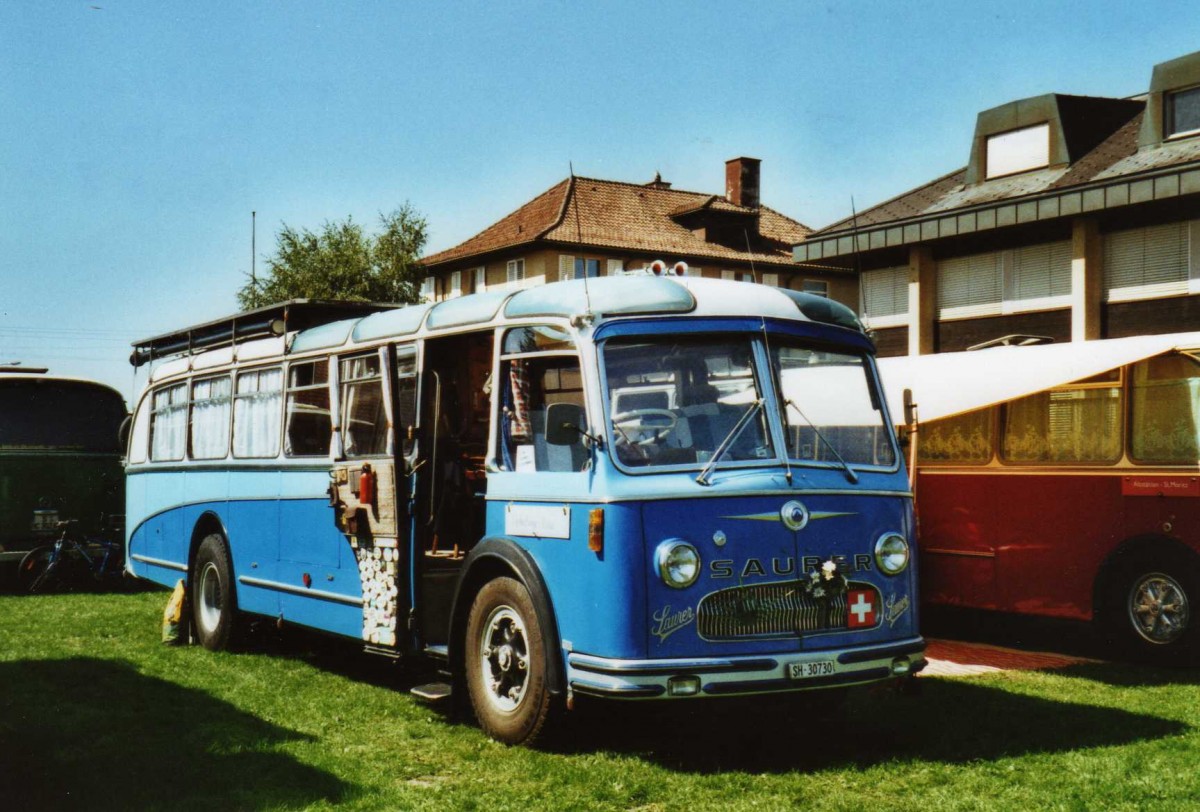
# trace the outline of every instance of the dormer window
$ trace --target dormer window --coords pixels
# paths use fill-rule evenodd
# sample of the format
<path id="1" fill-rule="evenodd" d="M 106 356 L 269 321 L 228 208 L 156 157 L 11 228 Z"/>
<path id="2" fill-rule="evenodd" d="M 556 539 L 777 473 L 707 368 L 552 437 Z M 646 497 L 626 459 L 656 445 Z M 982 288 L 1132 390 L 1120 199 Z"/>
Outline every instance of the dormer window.
<path id="1" fill-rule="evenodd" d="M 999 134 L 987 138 L 986 164 L 986 177 L 989 179 L 1049 166 L 1050 150 L 1049 123 L 1035 125 Z"/>
<path id="2" fill-rule="evenodd" d="M 1168 138 L 1186 135 L 1193 135 L 1200 134 L 1200 87 L 1194 87 L 1167 94 L 1166 105 L 1166 134 Z"/>

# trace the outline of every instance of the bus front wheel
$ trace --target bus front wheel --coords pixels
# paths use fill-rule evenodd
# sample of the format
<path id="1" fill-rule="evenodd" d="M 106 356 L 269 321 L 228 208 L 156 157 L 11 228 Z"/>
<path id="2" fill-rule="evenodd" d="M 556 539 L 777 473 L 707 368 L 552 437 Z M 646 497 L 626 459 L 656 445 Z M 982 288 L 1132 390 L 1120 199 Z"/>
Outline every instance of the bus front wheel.
<path id="1" fill-rule="evenodd" d="M 1139 558 L 1123 567 L 1110 598 L 1110 620 L 1125 651 L 1136 658 L 1169 664 L 1183 664 L 1197 655 L 1200 626 L 1195 613 L 1200 606 L 1200 568 L 1195 561 L 1172 558 L 1166 559 Z"/>
<path id="2" fill-rule="evenodd" d="M 552 697 L 548 689 L 542 631 L 528 590 L 517 580 L 503 576 L 485 584 L 474 599 L 468 615 L 465 645 L 466 684 L 472 707 L 482 729 L 491 737 L 505 744 L 528 744 L 533 742 L 543 730 L 551 714 Z"/>
<path id="3" fill-rule="evenodd" d="M 235 594 L 232 579 L 232 567 L 227 546 L 221 534 L 210 534 L 203 539 L 197 551 L 191 574 L 191 602 L 195 632 L 199 641 L 206 649 L 217 651 L 229 648 L 232 642 L 237 610 Z"/>

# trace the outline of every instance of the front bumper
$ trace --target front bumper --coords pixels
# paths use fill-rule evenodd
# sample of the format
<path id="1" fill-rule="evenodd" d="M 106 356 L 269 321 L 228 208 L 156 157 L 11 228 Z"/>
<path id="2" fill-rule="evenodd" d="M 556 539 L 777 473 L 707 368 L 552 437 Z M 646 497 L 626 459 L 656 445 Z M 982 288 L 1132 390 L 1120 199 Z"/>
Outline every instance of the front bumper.
<path id="1" fill-rule="evenodd" d="M 724 696 L 809 690 L 866 684 L 915 674 L 925 667 L 925 642 L 920 636 L 876 646 L 756 656 L 646 660 L 620 660 L 572 652 L 567 655 L 567 682 L 571 692 L 607 697 L 638 699 L 659 698 L 682 698 L 686 696 Z M 831 662 L 833 671 L 819 676 L 794 677 L 788 675 L 799 665 Z M 679 693 L 682 685 L 688 685 L 687 693 Z"/>

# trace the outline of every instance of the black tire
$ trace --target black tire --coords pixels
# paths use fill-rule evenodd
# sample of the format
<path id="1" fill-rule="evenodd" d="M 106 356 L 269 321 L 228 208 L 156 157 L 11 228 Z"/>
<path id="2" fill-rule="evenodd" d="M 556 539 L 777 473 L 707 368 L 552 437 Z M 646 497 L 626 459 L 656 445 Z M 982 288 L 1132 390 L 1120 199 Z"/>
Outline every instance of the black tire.
<path id="1" fill-rule="evenodd" d="M 51 591 L 57 580 L 55 570 L 49 568 L 54 549 L 53 545 L 43 545 L 30 551 L 20 560 L 17 571 L 18 585 L 21 591 L 30 593 Z"/>
<path id="2" fill-rule="evenodd" d="M 508 745 L 532 744 L 546 728 L 555 704 L 548 688 L 543 634 L 528 590 L 516 579 L 502 577 L 488 582 L 477 594 L 469 612 L 464 645 L 467 693 L 482 730 L 494 739 Z"/>
<path id="3" fill-rule="evenodd" d="M 199 641 L 206 649 L 217 651 L 229 649 L 234 642 L 237 616 L 237 602 L 232 574 L 233 570 L 226 542 L 220 534 L 210 534 L 203 539 L 197 551 L 189 580 L 189 599 L 192 611 L 193 628 Z"/>
<path id="4" fill-rule="evenodd" d="M 1160 555 L 1140 555 L 1124 563 L 1112 580 L 1107 601 L 1107 616 L 1110 629 L 1122 653 L 1142 661 L 1172 665 L 1193 663 L 1200 649 L 1200 564 L 1194 556 L 1164 554 Z"/>

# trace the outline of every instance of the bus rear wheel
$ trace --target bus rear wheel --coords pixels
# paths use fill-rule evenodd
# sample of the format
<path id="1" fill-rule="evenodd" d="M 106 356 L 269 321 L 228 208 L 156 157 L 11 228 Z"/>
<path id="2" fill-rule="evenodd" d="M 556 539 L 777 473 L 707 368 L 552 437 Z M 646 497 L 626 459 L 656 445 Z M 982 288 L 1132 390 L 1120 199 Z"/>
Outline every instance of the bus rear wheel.
<path id="1" fill-rule="evenodd" d="M 501 577 L 487 583 L 476 596 L 468 615 L 465 646 L 466 683 L 472 707 L 481 727 L 489 736 L 505 744 L 530 744 L 541 734 L 551 714 L 553 699 L 548 689 L 543 636 L 530 595 L 523 584 L 511 578 Z"/>
<path id="2" fill-rule="evenodd" d="M 1200 627 L 1195 614 L 1200 598 L 1200 566 L 1195 562 L 1172 557 L 1167 559 L 1140 558 L 1124 566 L 1110 599 L 1110 619 L 1126 652 L 1139 659 L 1166 664 L 1184 664 L 1197 656 Z"/>
<path id="3" fill-rule="evenodd" d="M 190 594 L 194 627 L 199 642 L 207 649 L 215 651 L 228 649 L 233 641 L 237 610 L 235 592 L 232 579 L 232 567 L 226 542 L 220 534 L 210 534 L 203 539 L 197 551 L 192 569 Z"/>

